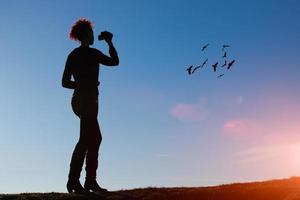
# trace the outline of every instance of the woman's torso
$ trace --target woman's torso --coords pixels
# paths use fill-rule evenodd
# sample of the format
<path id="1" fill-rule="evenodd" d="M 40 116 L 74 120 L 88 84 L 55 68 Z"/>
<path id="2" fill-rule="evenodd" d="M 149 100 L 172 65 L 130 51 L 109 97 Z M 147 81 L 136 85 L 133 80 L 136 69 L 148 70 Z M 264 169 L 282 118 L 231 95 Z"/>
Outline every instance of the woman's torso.
<path id="1" fill-rule="evenodd" d="M 97 53 L 97 50 L 92 48 L 86 47 L 78 47 L 72 51 L 70 55 L 71 57 L 72 73 L 76 84 L 76 88 L 74 91 L 74 95 L 97 97 L 99 92 L 98 93 L 98 89 L 99 81 L 98 83 L 99 73 L 99 61 Z"/>

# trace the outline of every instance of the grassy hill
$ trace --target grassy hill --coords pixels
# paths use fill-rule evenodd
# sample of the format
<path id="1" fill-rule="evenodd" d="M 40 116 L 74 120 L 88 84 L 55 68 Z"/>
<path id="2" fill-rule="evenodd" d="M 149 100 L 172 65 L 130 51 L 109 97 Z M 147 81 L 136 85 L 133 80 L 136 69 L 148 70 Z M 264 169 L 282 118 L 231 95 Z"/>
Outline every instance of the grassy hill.
<path id="1" fill-rule="evenodd" d="M 287 179 L 266 181 L 262 182 L 242 183 L 237 183 L 225 185 L 206 187 L 187 187 L 165 188 L 142 188 L 138 189 L 114 191 L 107 194 L 99 194 L 81 195 L 61 193 L 32 193 L 10 194 L 0 194 L 0 200 L 16 200 L 14 199 L 23 200 L 103 200 L 153 200 L 204 200 L 300 200 L 300 177 L 294 177 Z"/>

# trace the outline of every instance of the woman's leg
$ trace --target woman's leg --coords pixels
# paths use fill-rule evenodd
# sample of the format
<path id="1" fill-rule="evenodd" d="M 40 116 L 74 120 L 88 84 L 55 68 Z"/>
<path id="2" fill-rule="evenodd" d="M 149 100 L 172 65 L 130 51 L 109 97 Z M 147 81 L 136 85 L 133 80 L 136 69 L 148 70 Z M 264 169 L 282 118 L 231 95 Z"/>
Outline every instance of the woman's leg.
<path id="1" fill-rule="evenodd" d="M 96 179 L 98 164 L 98 155 L 99 149 L 102 139 L 102 138 L 97 118 L 98 110 L 98 102 L 97 100 L 92 102 L 88 105 L 91 105 L 92 107 L 91 111 L 93 111 L 89 117 L 89 121 L 90 125 L 89 134 L 88 140 L 89 140 L 88 144 L 88 148 L 86 158 L 86 180 L 84 186 L 84 187 L 87 191 L 100 192 L 106 192 L 107 190 L 100 187 L 97 182 Z"/>
<path id="2" fill-rule="evenodd" d="M 87 190 L 98 191 L 107 191 L 99 186 L 96 181 L 96 173 L 98 166 L 98 155 L 99 149 L 102 139 L 102 138 L 97 118 L 98 112 L 98 103 L 97 99 L 93 98 L 84 98 L 80 104 L 80 113 L 76 112 L 76 105 L 73 109 L 80 117 L 80 138 L 75 148 L 72 158 L 70 170 L 70 175 L 74 177 L 79 178 L 82 167 L 84 160 L 85 155 L 86 157 L 86 178 L 85 187 Z M 71 104 L 75 105 L 76 103 Z"/>
<path id="3" fill-rule="evenodd" d="M 78 143 L 77 143 L 73 152 L 71 161 L 70 165 L 69 178 L 67 185 L 68 192 L 71 193 L 73 192 L 78 193 L 83 193 L 89 192 L 83 188 L 79 180 L 81 171 L 82 171 L 83 162 L 86 155 L 88 143 L 86 131 L 89 125 L 88 126 L 88 121 L 86 117 L 82 117 L 82 110 L 83 104 L 82 100 L 75 96 L 73 96 L 72 101 L 72 108 L 74 112 L 80 119 L 80 135 Z"/>
<path id="4" fill-rule="evenodd" d="M 69 179 L 73 179 L 77 180 L 80 178 L 80 174 L 82 170 L 82 168 L 88 147 L 88 140 L 87 140 L 85 132 L 87 124 L 86 119 L 82 118 L 80 120 L 80 137 L 78 143 L 77 143 L 73 152 L 71 161 L 70 166 Z"/>
<path id="5" fill-rule="evenodd" d="M 73 111 L 80 119 L 80 135 L 79 140 L 77 143 L 73 152 L 71 161 L 70 166 L 69 179 L 78 180 L 79 180 L 81 171 L 82 171 L 82 167 L 84 162 L 84 158 L 85 158 L 88 145 L 88 141 L 86 135 L 86 131 L 88 127 L 88 121 L 85 117 L 81 117 L 82 113 L 81 114 L 82 110 L 83 103 L 78 96 L 73 96 L 72 101 L 72 107 Z"/>
<path id="6" fill-rule="evenodd" d="M 99 126 L 97 119 L 93 119 L 93 130 L 88 148 L 86 160 L 86 178 L 85 182 L 84 187 L 87 191 L 100 192 L 107 192 L 107 190 L 99 186 L 96 180 L 96 177 L 97 173 L 96 173 L 98 166 L 98 153 L 102 138 Z"/>
<path id="7" fill-rule="evenodd" d="M 89 142 L 86 159 L 86 179 L 95 180 L 96 180 L 96 173 L 98 166 L 98 154 L 100 145 L 102 140 L 102 136 L 100 130 L 97 118 L 93 119 L 91 119 L 92 126 L 91 127 L 91 134 L 89 138 Z"/>

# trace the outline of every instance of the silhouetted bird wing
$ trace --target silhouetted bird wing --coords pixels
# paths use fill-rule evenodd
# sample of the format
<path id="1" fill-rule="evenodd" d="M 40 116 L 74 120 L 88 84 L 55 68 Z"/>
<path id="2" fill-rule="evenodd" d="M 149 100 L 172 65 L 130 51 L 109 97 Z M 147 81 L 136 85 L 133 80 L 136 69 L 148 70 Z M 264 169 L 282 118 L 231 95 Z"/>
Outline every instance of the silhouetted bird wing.
<path id="1" fill-rule="evenodd" d="M 208 59 L 207 59 L 203 62 L 202 66 L 203 66 L 207 63 Z"/>
<path id="2" fill-rule="evenodd" d="M 227 61 L 225 59 L 225 63 L 220 67 L 225 67 L 227 65 Z"/>
<path id="3" fill-rule="evenodd" d="M 209 45 L 209 43 L 207 44 L 206 45 L 202 47 L 202 51 L 204 51 Z"/>
<path id="4" fill-rule="evenodd" d="M 230 45 L 224 44 L 222 48 L 222 51 L 224 51 L 224 49 L 230 47 Z"/>
<path id="5" fill-rule="evenodd" d="M 216 67 L 217 69 L 218 62 L 216 62 L 216 63 L 212 65 L 214 72 L 216 72 Z"/>
<path id="6" fill-rule="evenodd" d="M 189 75 L 191 74 L 191 72 L 193 65 L 192 65 L 185 70 L 187 70 Z"/>
<path id="7" fill-rule="evenodd" d="M 223 74 L 219 75 L 218 78 L 219 78 L 225 75 Z"/>
<path id="8" fill-rule="evenodd" d="M 232 61 L 228 63 L 227 69 L 230 69 L 231 67 L 235 62 L 235 60 L 232 60 Z"/>
<path id="9" fill-rule="evenodd" d="M 193 69 L 192 74 L 199 68 L 202 66 L 198 66 Z"/>

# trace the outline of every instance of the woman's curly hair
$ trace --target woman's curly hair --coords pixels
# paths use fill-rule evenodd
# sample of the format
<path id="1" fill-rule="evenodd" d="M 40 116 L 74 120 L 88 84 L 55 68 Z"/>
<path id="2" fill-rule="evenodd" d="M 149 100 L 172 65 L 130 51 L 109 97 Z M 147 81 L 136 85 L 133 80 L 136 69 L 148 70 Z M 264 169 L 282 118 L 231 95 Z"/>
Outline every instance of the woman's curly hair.
<path id="1" fill-rule="evenodd" d="M 85 37 L 86 34 L 88 30 L 92 30 L 93 28 L 93 23 L 87 19 L 85 18 L 80 18 L 80 19 L 76 21 L 73 25 L 69 34 L 69 38 L 72 40 L 79 41 L 77 40 L 82 41 L 83 37 Z"/>

